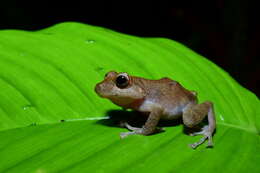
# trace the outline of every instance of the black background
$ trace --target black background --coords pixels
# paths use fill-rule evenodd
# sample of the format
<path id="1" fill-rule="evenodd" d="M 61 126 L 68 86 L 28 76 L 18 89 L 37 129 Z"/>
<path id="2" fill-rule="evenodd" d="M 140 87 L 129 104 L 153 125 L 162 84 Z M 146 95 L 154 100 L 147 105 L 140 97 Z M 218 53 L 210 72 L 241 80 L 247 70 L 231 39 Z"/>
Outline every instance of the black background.
<path id="1" fill-rule="evenodd" d="M 258 61 L 259 55 L 260 26 L 259 23 L 260 20 L 257 15 L 257 4 L 252 1 L 240 0 L 205 0 L 195 1 L 181 0 L 177 1 L 173 0 L 169 1 L 162 0 L 154 2 L 152 1 L 131 1 L 127 0 L 117 1 L 106 0 L 78 1 L 44 1 L 40 0 L 36 1 L 9 0 L 0 2 L 0 29 L 14 29 L 35 30 L 40 29 L 65 21 L 76 21 L 84 23 L 106 27 L 123 33 L 146 37 L 165 37 L 179 41 L 212 61 L 227 71 L 241 84 L 258 95 L 260 95 L 259 84 L 259 80 L 260 70 Z"/>

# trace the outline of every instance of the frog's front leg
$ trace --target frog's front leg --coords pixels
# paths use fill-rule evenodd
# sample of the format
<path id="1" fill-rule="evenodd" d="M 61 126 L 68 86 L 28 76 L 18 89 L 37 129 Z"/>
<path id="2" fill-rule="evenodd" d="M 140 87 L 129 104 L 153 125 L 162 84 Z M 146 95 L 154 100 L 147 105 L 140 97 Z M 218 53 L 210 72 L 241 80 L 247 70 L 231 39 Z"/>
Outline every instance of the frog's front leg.
<path id="1" fill-rule="evenodd" d="M 126 121 L 124 125 L 128 130 L 135 131 L 142 129 L 143 128 L 134 127 L 130 125 L 129 125 Z"/>
<path id="2" fill-rule="evenodd" d="M 162 113 L 161 109 L 155 109 L 150 113 L 148 118 L 145 124 L 142 128 L 138 128 L 130 126 L 129 124 L 125 123 L 126 128 L 130 129 L 128 130 L 133 130 L 130 132 L 126 132 L 120 133 L 120 137 L 123 138 L 127 137 L 127 136 L 136 134 L 145 135 L 149 135 L 155 132 L 156 131 L 156 127 L 160 119 Z"/>
<path id="3" fill-rule="evenodd" d="M 204 119 L 206 115 L 208 116 L 208 120 L 209 124 L 208 125 L 203 127 L 201 132 L 198 132 L 191 135 L 200 135 L 198 134 L 205 135 L 199 141 L 195 143 L 190 145 L 194 149 L 201 144 L 205 142 L 204 141 L 208 139 L 208 147 L 214 146 L 213 145 L 212 136 L 216 125 L 214 112 L 212 103 L 208 101 L 205 102 L 201 104 L 191 104 L 187 106 L 188 107 L 184 109 L 183 116 L 183 120 L 184 124 L 188 127 L 193 127 L 198 124 Z"/>

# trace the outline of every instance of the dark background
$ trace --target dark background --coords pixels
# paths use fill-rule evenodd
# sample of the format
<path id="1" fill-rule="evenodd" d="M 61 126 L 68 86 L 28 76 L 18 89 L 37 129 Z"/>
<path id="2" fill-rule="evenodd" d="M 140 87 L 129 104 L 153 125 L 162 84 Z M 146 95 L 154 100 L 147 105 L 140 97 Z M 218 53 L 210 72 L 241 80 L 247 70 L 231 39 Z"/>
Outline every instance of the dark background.
<path id="1" fill-rule="evenodd" d="M 217 64 L 228 72 L 241 84 L 258 95 L 260 95 L 259 84 L 259 80 L 260 70 L 258 62 L 259 54 L 260 27 L 259 22 L 260 20 L 257 15 L 258 5 L 252 1 L 242 0 L 210 0 L 190 1 L 186 0 L 170 1 L 161 0 L 156 2 L 140 0 L 136 1 L 122 0 L 117 2 L 109 0 L 96 0 L 80 2 L 75 0 L 65 1 L 44 1 L 40 0 L 36 1 L 9 0 L 0 2 L 0 29 L 14 29 L 35 30 L 44 28 L 63 21 L 76 21 L 108 28 L 128 34 L 147 37 L 165 37 L 179 41 Z"/>

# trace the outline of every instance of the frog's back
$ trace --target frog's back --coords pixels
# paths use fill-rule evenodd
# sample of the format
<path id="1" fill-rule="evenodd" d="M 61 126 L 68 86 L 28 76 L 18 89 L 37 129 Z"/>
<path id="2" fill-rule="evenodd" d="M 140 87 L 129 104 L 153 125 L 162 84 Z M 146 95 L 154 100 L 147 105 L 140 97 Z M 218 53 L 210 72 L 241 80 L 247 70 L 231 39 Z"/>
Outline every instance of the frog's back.
<path id="1" fill-rule="evenodd" d="M 176 81 L 172 80 L 168 78 L 163 78 L 159 80 L 150 80 L 144 79 L 147 81 L 145 82 L 144 82 L 143 86 L 145 89 L 147 95 L 147 99 L 151 99 L 157 101 L 161 103 L 166 101 L 167 103 L 171 102 L 175 102 L 175 101 L 179 102 L 183 102 L 196 100 L 196 93 L 192 91 L 190 91 L 184 88 L 181 84 Z"/>
<path id="2" fill-rule="evenodd" d="M 156 107 L 160 107 L 164 110 L 166 119 L 173 118 L 175 118 L 173 116 L 181 114 L 183 109 L 188 103 L 192 102 L 196 102 L 197 98 L 195 92 L 190 91 L 186 89 L 180 84 L 176 81 L 172 80 L 168 78 L 163 78 L 159 80 L 152 80 L 142 79 L 139 81 L 141 86 L 146 92 L 146 97 L 144 102 L 142 106 L 141 107 L 141 111 L 149 110 L 150 109 L 154 106 Z M 146 80 L 147 81 L 142 81 L 142 80 Z"/>

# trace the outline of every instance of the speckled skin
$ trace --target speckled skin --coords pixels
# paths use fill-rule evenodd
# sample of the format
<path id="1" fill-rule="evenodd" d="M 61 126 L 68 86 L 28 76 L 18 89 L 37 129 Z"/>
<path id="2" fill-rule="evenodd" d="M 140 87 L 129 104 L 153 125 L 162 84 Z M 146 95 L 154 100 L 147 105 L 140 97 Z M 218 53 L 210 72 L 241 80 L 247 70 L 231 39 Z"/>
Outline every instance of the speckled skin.
<path id="1" fill-rule="evenodd" d="M 208 138 L 208 146 L 213 146 L 212 135 L 215 129 L 215 118 L 213 109 L 213 105 L 211 102 L 207 101 L 201 104 L 197 104 L 197 99 L 196 92 L 187 90 L 177 82 L 168 78 L 164 78 L 157 80 L 151 80 L 138 77 L 130 76 L 126 73 L 119 73 L 112 71 L 106 74 L 106 76 L 104 80 L 96 85 L 95 90 L 99 96 L 110 99 L 114 103 L 126 109 L 130 108 L 131 109 L 142 112 L 148 112 L 149 116 L 144 126 L 140 128 L 133 127 L 126 123 L 125 125 L 131 132 L 122 133 L 119 135 L 123 138 L 129 135 L 138 134 L 145 135 L 149 135 L 155 132 L 159 119 L 174 119 L 182 116 L 184 124 L 188 127 L 192 127 L 198 124 L 208 115 L 209 125 L 204 127 L 202 131 L 192 134 L 193 135 L 201 134 L 205 136 L 200 141 L 190 145 L 194 149 Z M 128 77 L 128 83 L 126 87 L 120 89 L 116 84 L 116 78 L 121 75 Z"/>

